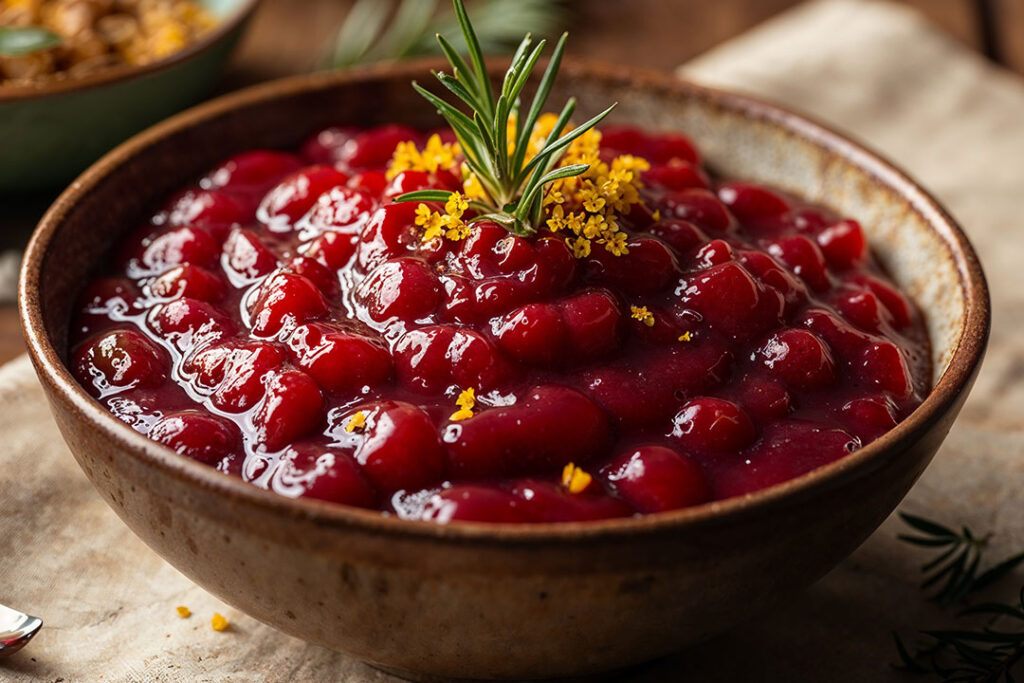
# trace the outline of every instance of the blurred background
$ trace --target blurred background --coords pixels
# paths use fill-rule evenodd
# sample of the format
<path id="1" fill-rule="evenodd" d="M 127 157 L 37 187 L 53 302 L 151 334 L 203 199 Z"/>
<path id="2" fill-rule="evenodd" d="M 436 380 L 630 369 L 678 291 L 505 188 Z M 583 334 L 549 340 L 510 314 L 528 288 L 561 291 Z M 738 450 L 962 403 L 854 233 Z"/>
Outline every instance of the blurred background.
<path id="1" fill-rule="evenodd" d="M 568 29 L 572 33 L 568 51 L 573 57 L 668 71 L 690 59 L 799 4 L 804 0 L 521 0 L 467 0 L 487 51 L 507 54 L 526 30 L 547 37 Z M 434 32 L 457 35 L 448 0 L 262 0 L 226 69 L 214 83 L 212 96 L 262 81 L 320 69 L 344 68 L 357 64 L 434 53 Z M 892 2 L 914 8 L 953 39 L 1011 71 L 1024 75 L 1024 0 L 849 0 L 849 2 Z M 18 258 L 36 222 L 61 188 L 0 194 L 0 363 L 22 353 L 23 345 L 13 298 Z M 44 0 L 0 0 L 0 7 L 35 2 Z M 0 164 L 4 163 L 3 143 L 0 139 Z M 85 2 L 94 0 L 53 0 L 61 2 Z"/>

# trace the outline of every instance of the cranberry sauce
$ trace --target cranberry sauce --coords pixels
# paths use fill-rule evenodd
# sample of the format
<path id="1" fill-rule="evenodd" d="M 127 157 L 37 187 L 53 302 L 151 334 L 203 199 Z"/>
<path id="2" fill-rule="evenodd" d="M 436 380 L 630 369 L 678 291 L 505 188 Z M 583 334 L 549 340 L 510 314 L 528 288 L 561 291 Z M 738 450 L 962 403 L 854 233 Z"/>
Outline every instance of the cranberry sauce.
<path id="1" fill-rule="evenodd" d="M 928 387 L 929 353 L 920 315 L 873 261 L 860 225 L 757 184 L 712 181 L 687 138 L 622 127 L 603 130 L 601 154 L 635 154 L 651 164 L 642 175 L 642 199 L 622 221 L 628 254 L 595 247 L 589 255 L 575 254 L 559 233 L 520 238 L 491 222 L 476 223 L 465 238 L 423 240 L 415 203 L 392 202 L 401 193 L 424 188 L 462 189 L 453 172 L 407 170 L 389 180 L 384 173 L 398 143 L 425 137 L 399 125 L 369 129 L 331 128 L 316 135 L 296 153 L 258 150 L 237 154 L 173 197 L 121 243 L 102 276 L 85 288 L 73 327 L 70 367 L 81 383 L 119 419 L 178 452 L 281 495 L 311 497 L 420 519 L 537 522 L 599 519 L 680 508 L 762 489 L 843 457 L 892 428 L 919 404 Z"/>

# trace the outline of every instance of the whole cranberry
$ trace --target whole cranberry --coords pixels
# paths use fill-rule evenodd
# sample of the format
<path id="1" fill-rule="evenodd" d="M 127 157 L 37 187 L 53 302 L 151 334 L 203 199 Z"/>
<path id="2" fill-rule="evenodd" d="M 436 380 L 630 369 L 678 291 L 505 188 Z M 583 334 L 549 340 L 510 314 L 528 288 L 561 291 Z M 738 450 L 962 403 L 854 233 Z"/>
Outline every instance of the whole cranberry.
<path id="1" fill-rule="evenodd" d="M 371 216 L 370 220 L 361 232 L 358 244 L 358 264 L 365 273 L 389 259 L 405 255 L 418 248 L 421 242 L 419 230 L 415 225 L 416 202 L 402 202 L 383 205 Z"/>
<path id="2" fill-rule="evenodd" d="M 311 443 L 300 443 L 288 447 L 281 456 L 270 482 L 271 489 L 285 496 L 310 498 L 359 507 L 372 508 L 377 505 L 377 494 L 362 473 L 360 467 L 350 455 L 338 449 Z"/>
<path id="3" fill-rule="evenodd" d="M 518 499 L 520 507 L 530 522 L 540 523 L 589 521 L 629 516 L 633 512 L 625 503 L 601 492 L 599 486 L 593 485 L 582 493 L 572 493 L 562 486 L 551 482 L 532 479 L 526 479 L 512 483 L 511 492 Z"/>
<path id="4" fill-rule="evenodd" d="M 314 380 L 304 372 L 293 370 L 270 373 L 265 379 L 266 393 L 253 415 L 253 425 L 256 431 L 256 441 L 271 452 L 279 450 L 293 442 L 312 433 L 322 422 L 324 407 L 321 392 Z"/>
<path id="5" fill-rule="evenodd" d="M 909 326 L 913 318 L 912 307 L 906 297 L 891 285 L 874 276 L 861 273 L 850 278 L 851 282 L 869 290 L 879 299 L 892 316 L 895 328 L 901 330 Z"/>
<path id="6" fill-rule="evenodd" d="M 721 185 L 718 190 L 718 197 L 740 221 L 745 223 L 786 213 L 790 208 L 787 201 L 767 188 L 755 184 L 738 182 L 729 182 Z"/>
<path id="7" fill-rule="evenodd" d="M 237 426 L 230 420 L 196 409 L 170 413 L 162 417 L 153 424 L 148 434 L 149 438 L 195 460 L 210 465 L 215 465 L 223 459 L 240 452 L 241 437 Z"/>
<path id="8" fill-rule="evenodd" d="M 806 285 L 792 273 L 780 265 L 778 261 L 763 252 L 743 250 L 738 253 L 738 257 L 741 264 L 764 285 L 773 289 L 781 295 L 785 301 L 787 314 L 795 313 L 799 309 L 808 301 L 808 290 Z"/>
<path id="9" fill-rule="evenodd" d="M 829 263 L 834 267 L 841 269 L 847 269 L 861 267 L 866 263 L 868 252 L 867 240 L 859 223 L 853 220 L 844 220 L 822 230 L 817 236 L 817 242 Z"/>
<path id="10" fill-rule="evenodd" d="M 450 474 L 459 478 L 478 478 L 529 473 L 557 468 L 571 462 L 579 464 L 587 462 L 605 449 L 610 438 L 610 430 L 606 416 L 593 402 L 578 392 L 567 387 L 551 385 L 533 388 L 517 403 L 510 406 L 481 409 L 472 417 L 449 425 L 444 434 Z"/>
<path id="11" fill-rule="evenodd" d="M 804 235 L 793 235 L 770 243 L 768 249 L 769 253 L 782 261 L 798 276 L 811 287 L 815 290 L 820 292 L 829 289 L 831 285 L 826 266 L 825 258 L 818 246 Z"/>
<path id="12" fill-rule="evenodd" d="M 342 126 L 338 127 L 328 127 L 314 134 L 303 143 L 300 148 L 300 154 L 308 163 L 331 165 L 340 159 L 342 150 L 346 143 L 361 132 L 360 128 L 353 126 Z"/>
<path id="13" fill-rule="evenodd" d="M 400 173 L 391 180 L 383 191 L 383 196 L 384 200 L 390 200 L 403 194 L 426 189 L 438 189 L 436 181 L 427 173 L 423 171 L 409 170 Z"/>
<path id="14" fill-rule="evenodd" d="M 759 444 L 745 454 L 746 458 L 733 464 L 716 475 L 716 493 L 718 497 L 736 496 L 765 488 L 792 479 L 821 466 L 839 459 L 860 447 L 860 441 L 846 431 L 804 420 L 789 419 L 766 426 Z"/>
<path id="15" fill-rule="evenodd" d="M 720 332 L 741 339 L 749 339 L 780 323 L 785 302 L 778 293 L 766 289 L 754 280 L 750 273 L 737 262 L 727 262 L 696 274 L 689 279 L 682 293 L 681 303 L 700 314 L 705 321 Z"/>
<path id="16" fill-rule="evenodd" d="M 608 290 L 598 289 L 583 292 L 556 302 L 564 324 L 565 338 L 568 351 L 579 361 L 590 361 L 605 357 L 619 347 L 623 332 L 622 316 L 616 298 Z"/>
<path id="17" fill-rule="evenodd" d="M 838 294 L 834 304 L 835 308 L 847 321 L 868 332 L 879 332 L 883 326 L 892 326 L 894 321 L 892 315 L 877 296 L 871 290 L 852 287 L 847 287 Z"/>
<path id="18" fill-rule="evenodd" d="M 400 142 L 411 141 L 419 144 L 421 136 L 416 130 L 400 125 L 383 125 L 361 132 L 344 143 L 338 156 L 339 161 L 352 170 L 383 169 L 391 159 L 395 149 Z"/>
<path id="19" fill-rule="evenodd" d="M 566 331 L 561 312 L 554 305 L 537 303 L 520 307 L 504 317 L 494 330 L 500 348 L 517 361 L 530 365 L 551 365 L 563 359 L 566 343 Z"/>
<path id="20" fill-rule="evenodd" d="M 334 297 L 339 291 L 339 280 L 336 272 L 310 256 L 297 256 L 290 261 L 287 267 L 288 271 L 306 278 L 315 284 L 320 291 L 327 297 Z"/>
<path id="21" fill-rule="evenodd" d="M 850 400 L 843 405 L 839 412 L 839 418 L 847 429 L 864 443 L 872 441 L 895 427 L 897 423 L 893 402 L 889 398 L 878 396 L 865 396 Z"/>
<path id="22" fill-rule="evenodd" d="M 650 136 L 643 130 L 632 126 L 618 125 L 611 125 L 601 127 L 601 147 L 621 153 L 629 154 L 646 158 L 652 146 Z"/>
<path id="23" fill-rule="evenodd" d="M 170 202 L 166 211 L 166 223 L 173 227 L 190 226 L 209 230 L 218 240 L 222 240 L 233 226 L 250 222 L 253 217 L 253 211 L 244 201 L 224 191 L 212 190 L 192 189 L 179 194 Z"/>
<path id="24" fill-rule="evenodd" d="M 563 239 L 551 237 L 544 237 L 537 240 L 534 245 L 539 262 L 545 266 L 550 278 L 551 286 L 549 290 L 553 293 L 558 293 L 566 290 L 575 279 L 577 268 L 577 261 Z"/>
<path id="25" fill-rule="evenodd" d="M 431 497 L 424 509 L 421 518 L 428 521 L 444 523 L 451 521 L 472 521 L 498 523 L 519 523 L 529 521 L 521 506 L 521 502 L 514 496 L 494 486 L 471 484 L 461 484 L 452 486 Z"/>
<path id="26" fill-rule="evenodd" d="M 696 267 L 700 269 L 705 269 L 735 260 L 735 253 L 731 245 L 723 239 L 714 239 L 701 246 L 697 251 L 695 255 Z"/>
<path id="27" fill-rule="evenodd" d="M 663 208 L 662 213 L 664 219 L 679 219 L 687 221 L 710 234 L 723 233 L 731 230 L 734 226 L 734 219 L 725 206 L 714 194 L 709 191 L 700 189 L 687 189 L 666 194 L 662 201 Z"/>
<path id="28" fill-rule="evenodd" d="M 690 401 L 684 405 L 673 421 L 672 437 L 685 448 L 699 451 L 722 452 L 737 452 L 752 444 L 756 437 L 756 430 L 748 415 L 736 404 L 722 399 L 707 397 L 701 397 Z"/>
<path id="29" fill-rule="evenodd" d="M 682 162 L 696 165 L 700 163 L 698 151 L 691 140 L 684 134 L 670 131 L 660 133 L 652 137 L 651 143 L 645 157 L 652 163 L 673 164 Z"/>
<path id="30" fill-rule="evenodd" d="M 369 196 L 380 199 L 383 195 L 388 185 L 388 181 L 384 172 L 373 170 L 369 170 L 354 174 L 351 178 L 348 183 L 350 187 L 366 192 Z"/>
<path id="31" fill-rule="evenodd" d="M 423 410 L 411 404 L 398 401 L 382 401 L 356 407 L 365 418 L 365 428 L 353 432 L 356 436 L 355 460 L 362 466 L 364 474 L 382 494 L 387 495 L 399 490 L 416 491 L 437 483 L 444 473 L 444 457 L 434 424 Z M 356 411 L 341 418 L 346 425 Z"/>
<path id="32" fill-rule="evenodd" d="M 143 252 L 141 262 L 150 271 L 160 273 L 172 267 L 186 263 L 202 266 L 208 266 L 214 263 L 219 252 L 219 245 L 206 229 L 195 227 L 182 227 L 169 230 L 152 240 Z"/>
<path id="33" fill-rule="evenodd" d="M 275 232 L 287 232 L 309 210 L 322 194 L 333 188 L 344 185 L 349 177 L 331 166 L 315 165 L 297 171 L 287 176 L 268 192 L 261 202 L 256 213 L 257 218 Z"/>
<path id="34" fill-rule="evenodd" d="M 300 240 L 306 241 L 327 231 L 335 231 L 350 235 L 357 235 L 367 223 L 377 204 L 366 192 L 346 186 L 337 186 L 329 189 L 319 196 L 306 214 L 298 221 L 297 227 L 300 233 Z"/>
<path id="35" fill-rule="evenodd" d="M 913 393 L 913 387 L 907 362 L 897 345 L 888 340 L 879 340 L 868 345 L 864 350 L 860 362 L 855 365 L 855 370 L 860 380 L 869 386 L 878 390 L 888 392 L 896 398 L 907 398 Z"/>
<path id="36" fill-rule="evenodd" d="M 676 282 L 679 274 L 678 264 L 674 255 L 666 245 L 658 239 L 650 237 L 637 237 L 626 242 L 629 252 L 618 257 L 603 249 L 595 249 L 587 261 L 587 278 L 591 281 L 609 285 L 629 294 L 642 295 L 656 293 Z"/>
<path id="37" fill-rule="evenodd" d="M 399 339 L 394 348 L 394 358 L 398 380 L 403 386 L 418 392 L 439 393 L 452 385 L 486 391 L 496 388 L 510 375 L 511 370 L 497 348 L 483 335 L 471 329 L 442 325 L 435 325 L 409 331 Z"/>
<path id="38" fill-rule="evenodd" d="M 262 195 L 280 179 L 302 167 L 302 162 L 296 155 L 272 150 L 257 149 L 243 152 L 229 158 L 209 173 L 201 184 L 205 187 L 222 189 L 230 192 L 248 195 Z"/>
<path id="39" fill-rule="evenodd" d="M 436 276 L 423 260 L 412 258 L 401 258 L 386 261 L 371 272 L 357 287 L 355 297 L 365 308 L 370 318 L 376 321 L 384 321 L 394 318 L 408 322 L 426 317 L 435 312 L 441 300 L 440 285 Z"/>
<path id="40" fill-rule="evenodd" d="M 248 342 L 243 345 L 233 348 L 225 358 L 220 368 L 222 375 L 211 398 L 214 405 L 223 411 L 233 413 L 243 412 L 253 407 L 264 397 L 266 389 L 265 381 L 270 374 L 280 369 L 284 360 L 282 352 L 274 345 L 258 342 Z"/>
<path id="41" fill-rule="evenodd" d="M 72 369 L 77 380 L 91 393 L 96 396 L 108 394 L 116 390 L 134 387 L 158 387 L 166 380 L 169 368 L 167 353 L 158 345 L 137 330 L 122 328 L 105 332 L 82 343 L 74 354 Z"/>
<path id="42" fill-rule="evenodd" d="M 178 349 L 183 351 L 234 335 L 237 331 L 235 324 L 223 311 L 207 302 L 187 297 L 181 297 L 151 309 L 149 320 L 152 327 L 160 336 L 171 341 Z"/>
<path id="43" fill-rule="evenodd" d="M 649 445 L 629 450 L 619 455 L 603 468 L 602 475 L 616 493 L 636 510 L 646 513 L 658 512 L 692 506 L 712 500 L 712 490 L 708 479 L 699 464 L 690 458 L 664 446 Z"/>
<path id="44" fill-rule="evenodd" d="M 305 256 L 315 259 L 332 270 L 339 270 L 348 264 L 356 250 L 357 237 L 339 232 L 329 231 L 310 241 L 304 252 Z"/>
<path id="45" fill-rule="evenodd" d="M 390 380 L 393 370 L 391 356 L 383 346 L 367 337 L 347 332 L 328 325 L 314 323 L 297 326 L 287 341 L 294 362 L 311 376 L 324 390 L 333 392 L 356 391 L 365 386 L 374 386 Z"/>
<path id="46" fill-rule="evenodd" d="M 261 337 L 273 337 L 284 331 L 289 331 L 299 324 L 326 314 L 329 306 L 320 291 L 312 281 L 300 275 L 286 271 L 279 271 L 266 279 L 257 291 L 250 309 L 251 328 L 254 335 Z"/>
<path id="47" fill-rule="evenodd" d="M 115 311 L 123 313 L 134 307 L 140 296 L 139 290 L 131 281 L 120 277 L 101 277 L 89 283 L 78 297 L 78 308 L 85 312 L 100 314 L 108 314 Z"/>
<path id="48" fill-rule="evenodd" d="M 785 387 L 779 382 L 755 375 L 747 375 L 737 384 L 733 393 L 736 402 L 755 420 L 765 423 L 781 418 L 789 413 L 793 405 L 793 399 Z"/>
<path id="49" fill-rule="evenodd" d="M 225 269 L 235 282 L 242 284 L 252 282 L 272 272 L 277 266 L 278 262 L 277 257 L 255 232 L 245 229 L 234 229 L 224 244 L 222 261 Z"/>
<path id="50" fill-rule="evenodd" d="M 653 166 L 641 176 L 645 185 L 668 190 L 682 190 L 690 188 L 697 188 L 706 189 L 710 187 L 710 182 L 705 172 L 700 167 L 686 161 L 677 161 L 670 164 L 663 164 Z"/>
<path id="51" fill-rule="evenodd" d="M 150 294 L 161 299 L 169 299 L 183 296 L 205 301 L 216 302 L 224 296 L 225 290 L 224 284 L 220 277 L 203 268 L 189 264 L 183 264 L 167 271 L 152 281 L 148 287 Z"/>
<path id="52" fill-rule="evenodd" d="M 686 220 L 670 218 L 663 220 L 650 228 L 649 232 L 660 239 L 672 248 L 679 254 L 684 254 L 708 241 L 708 237 L 694 224 Z"/>
<path id="53" fill-rule="evenodd" d="M 835 379 L 835 365 L 830 348 L 822 339 L 809 330 L 790 328 L 773 335 L 759 351 L 762 363 L 768 368 L 770 374 L 789 386 L 806 390 L 820 389 L 832 383 Z"/>

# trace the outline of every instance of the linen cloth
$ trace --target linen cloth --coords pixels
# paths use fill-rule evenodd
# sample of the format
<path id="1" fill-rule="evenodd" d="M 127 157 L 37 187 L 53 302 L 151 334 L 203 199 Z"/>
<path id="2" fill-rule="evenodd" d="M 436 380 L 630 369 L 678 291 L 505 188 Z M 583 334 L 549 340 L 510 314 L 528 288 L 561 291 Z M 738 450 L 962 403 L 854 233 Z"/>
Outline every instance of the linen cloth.
<path id="1" fill-rule="evenodd" d="M 935 30 L 911 10 L 881 2 L 823 0 L 788 13 L 684 66 L 679 73 L 693 80 L 748 91 L 805 111 L 852 133 L 908 169 L 954 211 L 978 249 L 992 285 L 995 325 L 989 355 L 971 399 L 935 461 L 904 503 L 901 509 L 995 533 L 989 557 L 994 560 L 1024 546 L 1024 300 L 1024 289 L 1017 284 L 1024 256 L 1021 210 L 1024 203 L 1024 82 L 995 68 Z M 1 680 L 129 681 L 396 680 L 346 657 L 283 635 L 223 605 L 177 572 L 136 539 L 94 492 L 61 441 L 27 359 L 21 358 L 0 369 L 0 434 L 6 447 L 0 458 L 0 601 L 42 617 L 46 625 L 29 647 L 0 664 Z M 901 524 L 891 518 L 851 557 L 783 610 L 760 616 L 717 640 L 629 673 L 629 681 L 905 681 L 888 666 L 895 658 L 890 632 L 940 626 L 949 617 L 921 598 L 918 565 L 929 555 L 895 540 Z M 215 610 L 231 619 L 230 630 L 216 633 L 209 624 Z M 1005 584 L 1007 599 L 1024 578 L 1020 571 Z M 188 606 L 194 615 L 183 620 L 174 613 L 177 605 Z"/>

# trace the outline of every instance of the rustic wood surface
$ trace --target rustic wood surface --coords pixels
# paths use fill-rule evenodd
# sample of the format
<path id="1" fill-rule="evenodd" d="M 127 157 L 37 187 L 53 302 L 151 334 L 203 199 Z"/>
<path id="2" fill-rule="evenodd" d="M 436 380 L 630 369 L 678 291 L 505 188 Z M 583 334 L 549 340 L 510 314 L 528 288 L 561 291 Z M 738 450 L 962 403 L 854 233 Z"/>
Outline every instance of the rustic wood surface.
<path id="1" fill-rule="evenodd" d="M 573 35 L 571 51 L 576 56 L 650 68 L 668 70 L 772 16 L 801 2 L 801 0 L 660 0 L 569 0 L 565 5 Z M 350 6 L 351 0 L 265 0 L 216 91 L 223 92 L 268 79 L 314 69 Z M 1002 58 L 1009 67 L 1024 73 L 1024 3 L 1019 0 L 899 0 L 918 9 L 949 34 L 970 47 Z M 42 193 L 29 196 L 0 196 L 0 249 L 23 247 L 35 222 L 56 193 Z M 0 305 L 0 363 L 11 359 L 23 351 L 21 332 L 13 304 Z M 993 35 L 988 38 L 978 8 L 986 5 L 991 12 Z"/>

